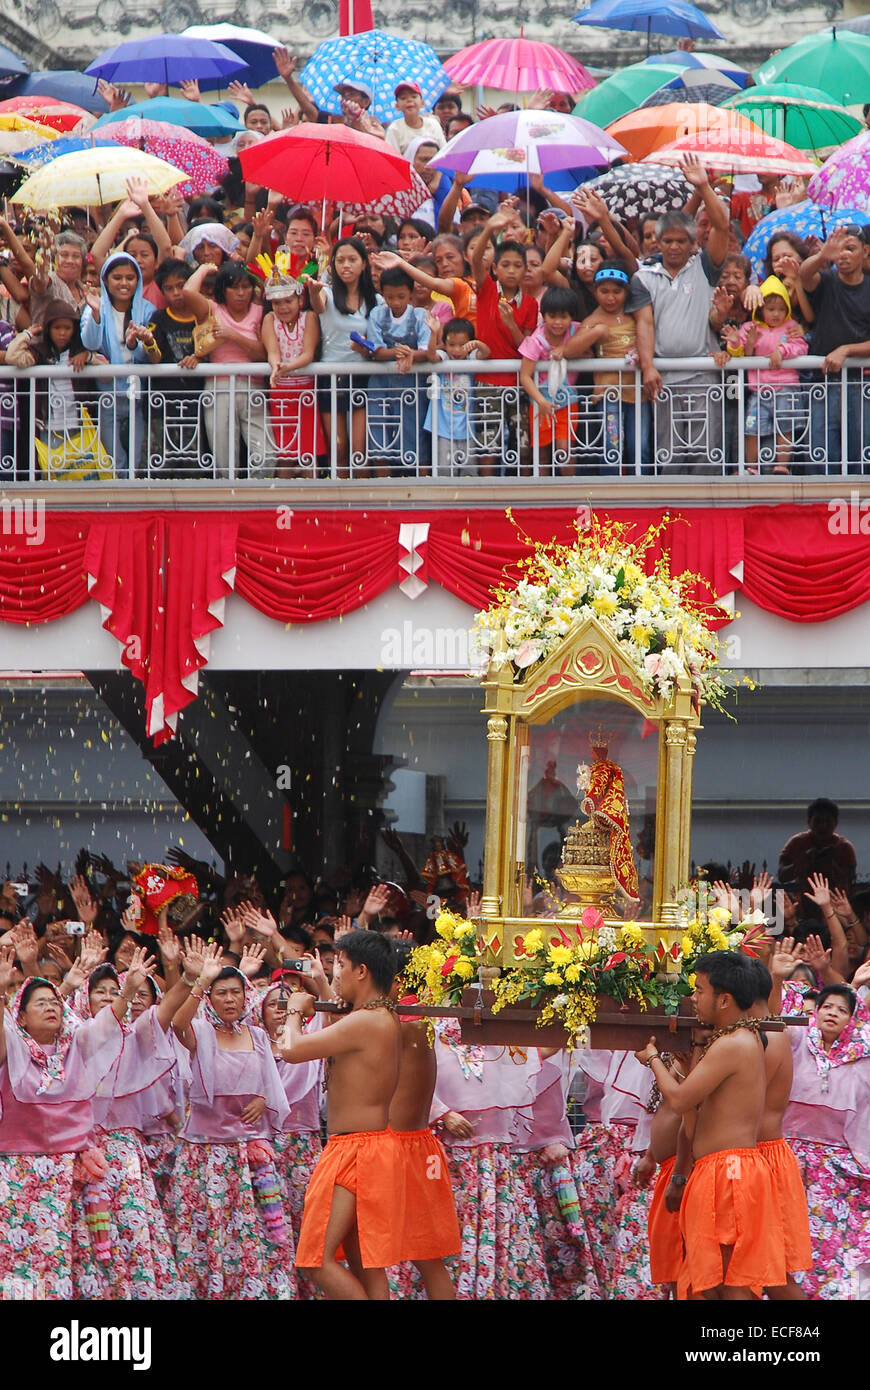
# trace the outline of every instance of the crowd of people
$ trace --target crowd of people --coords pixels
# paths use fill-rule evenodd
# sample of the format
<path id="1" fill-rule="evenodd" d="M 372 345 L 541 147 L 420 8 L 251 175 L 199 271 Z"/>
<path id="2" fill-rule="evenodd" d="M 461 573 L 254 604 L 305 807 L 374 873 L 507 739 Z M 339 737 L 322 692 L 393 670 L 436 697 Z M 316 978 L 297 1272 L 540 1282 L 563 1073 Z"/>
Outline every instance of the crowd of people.
<path id="1" fill-rule="evenodd" d="M 232 85 L 245 130 L 216 144 L 229 158 L 229 174 L 205 195 L 151 197 L 137 178 L 116 208 L 34 209 L 0 219 L 0 352 L 19 372 L 3 381 L 0 446 L 7 475 L 16 478 L 418 476 L 644 474 L 662 471 L 839 471 L 844 458 L 859 470 L 870 444 L 861 370 L 843 362 L 870 353 L 870 248 L 859 225 L 837 228 L 820 244 L 786 232 L 772 236 L 760 278 L 740 248 L 763 214 L 806 197 L 800 181 L 761 177 L 754 192 L 736 191 L 731 177 L 712 178 L 694 155 L 683 160 L 686 206 L 658 214 L 616 218 L 593 186 L 563 196 L 537 176 L 511 195 L 431 166 L 445 142 L 476 120 L 451 88 L 426 112 L 413 72 L 395 88 L 396 119 L 385 128 L 368 112 L 372 93 L 349 74 L 339 89 L 344 122 L 409 160 L 421 204 L 403 220 L 372 208 L 350 220 L 335 203 L 293 201 L 244 177 L 244 153 L 284 128 L 327 119 L 296 79 L 293 60 L 281 49 L 275 57 L 293 103 L 278 120 L 242 83 Z M 163 368 L 131 386 L 124 368 Z M 565 95 L 544 93 L 532 99 L 564 111 Z M 122 107 L 128 94 L 102 84 L 112 107 Z M 810 354 L 824 360 L 818 370 L 791 365 Z M 766 364 L 738 370 L 742 357 L 765 358 Z M 64 370 L 29 378 L 36 366 Z M 200 101 L 195 83 L 184 94 Z"/>
<path id="2" fill-rule="evenodd" d="M 767 963 L 735 949 L 698 957 L 692 1048 L 661 1057 L 655 1039 L 640 1053 L 470 1044 L 454 1018 L 421 1018 L 402 975 L 411 947 L 433 940 L 442 906 L 474 921 L 481 903 L 464 867 L 464 828 L 458 823 L 419 869 L 394 831 L 384 837 L 404 869 L 404 883 L 390 882 L 361 867 L 314 882 L 300 867 L 270 901 L 252 876 L 228 879 L 175 849 L 165 865 L 114 864 L 83 849 L 69 881 L 40 864 L 27 881 L 6 881 L 0 902 L 0 1297 L 59 1299 L 661 1299 L 674 1298 L 866 1299 L 870 1243 L 870 1012 L 870 890 L 856 883 L 855 851 L 837 831 L 836 804 L 820 798 L 809 806 L 808 828 L 784 845 L 776 885 L 768 875 L 707 864 L 703 872 L 732 921 L 742 920 L 741 886 L 767 904 L 779 886 L 788 907 Z M 760 1038 L 761 1023 L 780 1014 L 809 1021 Z M 528 905 L 541 921 L 555 912 L 546 883 Z M 736 1154 L 745 1184 L 732 1183 L 723 1165 Z"/>

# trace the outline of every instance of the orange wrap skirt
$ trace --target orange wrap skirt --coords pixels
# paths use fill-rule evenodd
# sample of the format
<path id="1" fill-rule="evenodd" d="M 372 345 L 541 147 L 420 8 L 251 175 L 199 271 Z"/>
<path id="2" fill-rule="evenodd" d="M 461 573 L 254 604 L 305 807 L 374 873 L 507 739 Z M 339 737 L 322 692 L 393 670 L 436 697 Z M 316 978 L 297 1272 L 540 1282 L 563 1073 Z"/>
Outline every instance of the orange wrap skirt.
<path id="1" fill-rule="evenodd" d="M 325 1239 L 335 1188 L 341 1187 L 356 1195 L 356 1224 L 362 1267 L 367 1268 L 384 1268 L 404 1260 L 403 1239 L 405 1224 L 405 1180 L 406 1150 L 400 1138 L 390 1130 L 330 1136 L 311 1178 L 305 1195 L 302 1221 L 296 1252 L 296 1263 L 299 1268 L 319 1268 L 323 1262 Z M 340 1247 L 336 1257 L 345 1258 Z"/>
<path id="2" fill-rule="evenodd" d="M 669 1212 L 665 1205 L 665 1196 L 675 1163 L 675 1157 L 671 1157 L 662 1164 L 657 1175 L 648 1213 L 648 1230 L 650 1273 L 653 1284 L 676 1283 L 683 1260 L 683 1243 L 680 1231 L 680 1212 Z"/>
<path id="3" fill-rule="evenodd" d="M 813 1267 L 806 1192 L 796 1157 L 786 1140 L 780 1139 L 758 1142 L 758 1149 L 770 1167 L 774 1183 L 774 1189 L 780 1205 L 784 1233 L 786 1268 L 788 1272 L 808 1270 Z"/>
<path id="4" fill-rule="evenodd" d="M 713 1152 L 697 1159 L 685 1190 L 680 1216 L 680 1227 L 686 1253 L 678 1284 L 678 1298 L 686 1298 L 690 1292 L 698 1294 L 721 1285 L 750 1288 L 759 1298 L 764 1287 L 782 1286 L 786 1281 L 785 1250 L 781 1214 L 769 1165 L 756 1147 Z M 722 1246 L 733 1248 L 727 1270 L 723 1267 Z"/>
<path id="5" fill-rule="evenodd" d="M 416 1131 L 394 1132 L 404 1152 L 405 1216 L 402 1260 L 417 1262 L 443 1258 L 461 1253 L 461 1238 L 446 1154 L 440 1142 L 429 1128 Z"/>

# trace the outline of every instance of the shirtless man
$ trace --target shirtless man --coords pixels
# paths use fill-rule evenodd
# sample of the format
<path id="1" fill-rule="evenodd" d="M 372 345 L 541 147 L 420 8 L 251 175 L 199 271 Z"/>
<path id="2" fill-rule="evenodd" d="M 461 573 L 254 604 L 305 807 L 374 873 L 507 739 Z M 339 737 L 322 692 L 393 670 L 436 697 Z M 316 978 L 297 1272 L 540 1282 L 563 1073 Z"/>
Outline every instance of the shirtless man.
<path id="1" fill-rule="evenodd" d="M 691 1155 L 682 1128 L 682 1117 L 662 1094 L 651 1121 L 649 1148 L 636 1169 L 638 1183 L 644 1180 L 648 1165 L 652 1165 L 651 1172 L 659 1165 L 648 1214 L 648 1234 L 651 1278 L 653 1283 L 667 1285 L 671 1297 L 675 1297 L 679 1271 L 683 1256 L 683 1246 L 679 1226 L 679 1211 L 691 1164 Z M 676 1080 L 681 1083 L 689 1072 L 691 1055 L 675 1053 L 665 1063 Z"/>
<path id="2" fill-rule="evenodd" d="M 797 1159 L 782 1134 L 782 1119 L 790 1096 L 793 1077 L 793 1055 L 788 1031 L 765 1033 L 766 1098 L 758 1133 L 758 1148 L 770 1167 L 782 1215 L 788 1277 L 785 1285 L 765 1289 L 769 1299 L 777 1301 L 805 1301 L 806 1296 L 792 1276 L 792 1271 L 812 1269 L 812 1258 L 806 1194 Z M 771 1011 L 770 1001 L 774 991 L 771 973 L 759 959 L 750 961 L 756 977 L 756 998 L 752 1012 L 759 1018 L 767 1018 Z"/>
<path id="3" fill-rule="evenodd" d="M 747 1300 L 760 1297 L 763 1288 L 785 1285 L 786 1275 L 781 1218 L 768 1165 L 755 1145 L 765 1103 L 766 1083 L 763 1045 L 751 1012 L 757 984 L 749 959 L 737 952 L 719 951 L 702 955 L 697 961 L 694 1006 L 700 1023 L 714 1028 L 703 1056 L 682 1083 L 671 1076 L 652 1040 L 636 1057 L 651 1067 L 661 1092 L 674 1111 L 685 1116 L 693 1147 L 694 1165 L 682 1203 L 681 1224 L 686 1257 L 680 1280 L 680 1297 L 689 1291 L 710 1300 Z"/>
<path id="4" fill-rule="evenodd" d="M 401 1014 L 400 982 L 397 976 L 390 995 L 400 1008 L 401 1057 L 398 1083 L 390 1105 L 389 1124 L 405 1150 L 405 1258 L 418 1268 L 429 1300 L 454 1300 L 454 1285 L 442 1259 L 460 1252 L 461 1240 L 446 1156 L 442 1146 L 428 1125 L 437 1074 L 435 1051 L 429 1040 L 429 1026 L 426 1019 Z M 399 971 L 405 967 L 411 948 L 408 943 L 400 942 L 396 947 Z"/>
<path id="5" fill-rule="evenodd" d="M 328 1127 L 330 1136 L 307 1190 L 297 1253 L 298 1272 L 316 1283 L 331 1300 L 389 1299 L 385 1267 L 400 1261 L 404 1219 L 403 1153 L 399 1142 L 388 1127 L 391 1101 L 398 1082 L 401 1051 L 400 1029 L 389 993 L 397 967 L 394 946 L 378 933 L 362 929 L 342 936 L 337 946 L 333 985 L 341 999 L 351 1006 L 350 1013 L 316 1034 L 303 1034 L 302 1021 L 313 1013 L 313 1000 L 308 993 L 293 993 L 288 1000 L 286 1023 L 280 1045 L 285 1061 L 301 1063 L 327 1056 Z M 345 1250 L 350 1270 L 341 1265 Z"/>

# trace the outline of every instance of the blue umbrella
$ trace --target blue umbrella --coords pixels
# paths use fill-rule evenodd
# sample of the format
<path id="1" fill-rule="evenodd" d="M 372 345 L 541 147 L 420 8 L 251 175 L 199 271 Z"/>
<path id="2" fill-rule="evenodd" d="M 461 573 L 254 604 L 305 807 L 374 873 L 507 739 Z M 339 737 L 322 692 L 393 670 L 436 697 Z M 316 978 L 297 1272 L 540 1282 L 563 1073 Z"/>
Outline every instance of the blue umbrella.
<path id="1" fill-rule="evenodd" d="M 701 68 L 709 71 L 722 73 L 741 88 L 746 88 L 751 79 L 748 72 L 721 55 L 692 51 L 672 50 L 668 52 L 649 55 L 645 61 L 650 64 L 676 65 L 685 68 Z"/>
<path id="2" fill-rule="evenodd" d="M 793 233 L 803 239 L 814 236 L 824 241 L 835 226 L 851 223 L 863 225 L 870 223 L 869 212 L 850 209 L 834 210 L 820 207 L 809 200 L 772 211 L 756 224 L 743 246 L 743 253 L 750 258 L 755 273 L 761 275 L 764 258 L 771 240 L 783 232 Z"/>
<path id="3" fill-rule="evenodd" d="M 77 105 L 96 115 L 108 113 L 109 105 L 96 91 L 96 81 L 75 70 L 46 70 L 31 73 L 10 83 L 6 90 L 9 96 L 48 96 Z"/>
<path id="4" fill-rule="evenodd" d="M 20 76 L 28 74 L 30 70 L 29 65 L 25 60 L 4 45 L 0 43 L 0 77 Z"/>
<path id="5" fill-rule="evenodd" d="M 255 88 L 277 79 L 278 73 L 272 54 L 281 45 L 279 40 L 260 30 L 224 23 L 209 25 L 190 25 L 182 33 L 182 37 L 205 39 L 224 46 L 239 57 L 248 66 L 244 81 L 249 88 Z M 214 90 L 226 85 L 218 78 L 200 79 L 199 83 L 201 90 Z"/>
<path id="6" fill-rule="evenodd" d="M 160 34 L 143 40 L 131 40 L 105 50 L 84 70 L 88 75 L 118 84 L 154 82 L 178 85 L 183 81 L 240 76 L 248 66 L 234 53 L 223 45 L 201 39 L 172 34 Z"/>
<path id="7" fill-rule="evenodd" d="M 450 86 L 451 80 L 434 50 L 427 44 L 376 30 L 321 42 L 299 76 L 299 81 L 305 86 L 320 110 L 334 114 L 341 114 L 340 98 L 333 88 L 343 82 L 364 84 L 373 93 L 369 110 L 381 121 L 387 123 L 399 116 L 395 104 L 395 88 L 403 79 L 419 83 L 426 110 Z"/>
<path id="8" fill-rule="evenodd" d="M 208 105 L 179 98 L 159 97 L 127 106 L 100 118 L 92 129 L 96 131 L 133 116 L 174 124 L 207 138 L 238 133 L 245 128 L 225 108 L 217 104 Z"/>
<path id="9" fill-rule="evenodd" d="M 6 157 L 12 163 L 25 166 L 29 169 L 35 169 L 65 154 L 77 153 L 90 148 L 96 143 L 113 143 L 108 131 L 98 133 L 92 142 L 91 137 L 63 136 L 55 140 L 49 140 L 31 148 L 10 154 Z"/>
<path id="10" fill-rule="evenodd" d="M 685 0 L 595 0 L 588 8 L 572 18 L 579 24 L 647 33 L 647 52 L 652 32 L 682 37 L 723 38 L 724 36 L 699 8 Z"/>

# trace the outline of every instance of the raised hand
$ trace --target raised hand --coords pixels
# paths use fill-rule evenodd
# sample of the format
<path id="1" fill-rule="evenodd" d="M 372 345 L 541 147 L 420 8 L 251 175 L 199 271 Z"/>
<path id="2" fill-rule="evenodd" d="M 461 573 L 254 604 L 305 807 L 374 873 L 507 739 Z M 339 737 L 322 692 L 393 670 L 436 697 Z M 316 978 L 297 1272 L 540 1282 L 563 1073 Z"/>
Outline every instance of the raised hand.
<path id="1" fill-rule="evenodd" d="M 847 234 L 842 227 L 836 227 L 827 238 L 821 248 L 821 253 L 826 261 L 835 261 L 845 248 Z"/>
<path id="2" fill-rule="evenodd" d="M 97 92 L 109 105 L 111 113 L 131 104 L 132 96 L 130 92 L 100 78 L 97 84 Z"/>
<path id="3" fill-rule="evenodd" d="M 796 944 L 793 936 L 783 938 L 775 944 L 773 951 L 768 963 L 770 973 L 774 979 L 784 980 L 790 976 L 798 965 L 804 963 L 804 951 L 802 947 Z"/>
<path id="4" fill-rule="evenodd" d="M 73 962 L 63 947 L 56 943 L 49 943 L 44 946 L 45 954 L 59 966 L 65 976 L 67 976 L 69 971 L 73 969 Z"/>
<path id="5" fill-rule="evenodd" d="M 35 975 L 39 952 L 39 942 L 33 925 L 29 921 L 19 923 L 8 935 L 7 939 L 14 943 L 15 950 L 23 972 L 26 976 Z"/>
<path id="6" fill-rule="evenodd" d="M 858 989 L 863 985 L 870 983 L 870 960 L 862 964 L 854 973 L 851 980 L 851 984 L 854 989 Z"/>
<path id="7" fill-rule="evenodd" d="M 760 909 L 771 890 L 773 883 L 773 877 L 769 872 L 763 871 L 754 877 L 750 893 L 750 910 Z"/>
<path id="8" fill-rule="evenodd" d="M 708 178 L 706 169 L 699 157 L 693 154 L 685 154 L 680 163 L 680 169 L 685 179 L 693 188 L 701 190 L 708 185 Z"/>
<path id="9" fill-rule="evenodd" d="M 281 115 L 281 129 L 289 129 L 295 127 L 301 120 L 299 113 L 292 108 L 282 108 Z"/>
<path id="10" fill-rule="evenodd" d="M 144 87 L 145 95 L 147 99 L 151 99 L 168 96 L 168 84 L 159 82 L 145 82 Z"/>
<path id="11" fill-rule="evenodd" d="M 149 203 L 149 197 L 147 181 L 139 177 L 132 177 L 126 181 L 126 189 L 128 198 L 138 209 L 143 210 Z"/>
<path id="12" fill-rule="evenodd" d="M 108 950 L 100 933 L 91 930 L 82 938 L 79 955 L 79 962 L 88 977 L 91 972 L 104 962 L 108 955 Z"/>
<path id="13" fill-rule="evenodd" d="M 480 917 L 481 909 L 481 895 L 479 891 L 474 890 L 469 892 L 466 899 L 465 914 L 469 919 L 476 919 Z"/>
<path id="14" fill-rule="evenodd" d="M 274 224 L 274 211 L 268 207 L 255 213 L 251 219 L 255 237 L 259 235 L 260 239 L 265 242 Z"/>
<path id="15" fill-rule="evenodd" d="M 853 921 L 856 916 L 856 914 L 846 893 L 842 890 L 838 888 L 831 888 L 830 893 L 832 907 L 842 921 Z"/>
<path id="16" fill-rule="evenodd" d="M 334 940 L 337 946 L 341 937 L 354 930 L 352 918 L 346 915 L 342 915 L 337 918 L 335 929 Z"/>
<path id="17" fill-rule="evenodd" d="M 286 46 L 280 46 L 272 52 L 272 57 L 279 75 L 285 82 L 292 76 L 296 68 L 298 60 L 296 56 L 291 54 Z"/>
<path id="18" fill-rule="evenodd" d="M 226 908 L 220 919 L 225 931 L 231 949 L 241 944 L 245 929 L 244 913 L 245 908 Z"/>
<path id="19" fill-rule="evenodd" d="M 16 971 L 16 957 L 14 948 L 7 944 L 2 944 L 0 948 L 0 996 L 5 997 L 11 986 Z"/>
<path id="20" fill-rule="evenodd" d="M 245 944 L 239 963 L 239 970 L 248 978 L 252 978 L 259 970 L 263 964 L 266 948 L 262 945 L 257 943 Z"/>
<path id="21" fill-rule="evenodd" d="M 196 79 L 189 79 L 179 83 L 182 98 L 194 102 L 199 102 L 201 98 L 199 84 Z"/>
<path id="22" fill-rule="evenodd" d="M 278 931 L 278 925 L 272 913 L 267 910 L 261 911 L 252 904 L 248 904 L 244 908 L 241 915 L 243 924 L 245 928 L 259 935 L 271 940 Z"/>
<path id="23" fill-rule="evenodd" d="M 81 875 L 76 875 L 69 886 L 69 890 L 80 919 L 86 925 L 92 925 L 98 915 L 98 908 L 86 879 Z"/>
<path id="24" fill-rule="evenodd" d="M 198 936 L 192 934 L 187 940 L 182 950 L 183 966 L 184 972 L 190 976 L 199 975 L 206 953 L 206 942 Z"/>
<path id="25" fill-rule="evenodd" d="M 159 927 L 157 939 L 161 958 L 165 969 L 178 966 L 181 958 L 181 942 L 169 926 L 167 921 L 162 921 Z"/>
<path id="26" fill-rule="evenodd" d="M 204 988 L 209 988 L 223 968 L 221 959 L 222 953 L 219 943 L 208 943 L 204 948 L 198 976 Z"/>
<path id="27" fill-rule="evenodd" d="M 822 976 L 831 963 L 831 948 L 825 949 L 820 937 L 816 935 L 808 935 L 804 944 L 804 961 L 817 976 Z"/>
<path id="28" fill-rule="evenodd" d="M 808 875 L 809 888 L 804 895 L 819 906 L 823 910 L 832 906 L 828 879 L 820 873 Z"/>
<path id="29" fill-rule="evenodd" d="M 246 83 L 236 80 L 234 80 L 229 83 L 227 88 L 228 96 L 241 102 L 246 105 L 250 105 L 254 104 L 254 97 Z"/>
<path id="30" fill-rule="evenodd" d="M 127 976 L 124 987 L 128 998 L 132 998 L 145 982 L 156 970 L 157 962 L 155 958 L 148 955 L 147 948 L 141 947 L 136 947 L 131 957 L 127 972 Z"/>
<path id="31" fill-rule="evenodd" d="M 580 187 L 572 200 L 580 209 L 588 219 L 596 222 L 607 216 L 608 210 L 604 200 L 596 193 L 586 187 Z"/>
<path id="32" fill-rule="evenodd" d="M 388 885 L 379 883 L 372 886 L 363 904 L 362 909 L 358 915 L 358 921 L 362 924 L 364 918 L 366 922 L 378 916 L 388 908 L 390 897 L 390 889 Z"/>
<path id="33" fill-rule="evenodd" d="M 379 251 L 371 254 L 370 260 L 380 271 L 401 267 L 403 263 L 402 258 L 393 252 L 385 251 Z"/>

